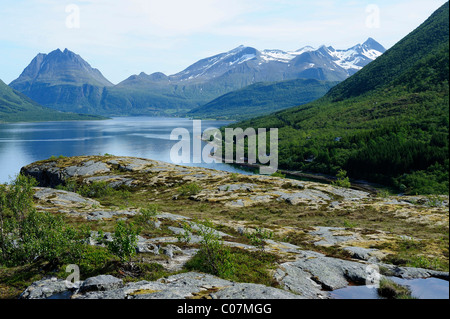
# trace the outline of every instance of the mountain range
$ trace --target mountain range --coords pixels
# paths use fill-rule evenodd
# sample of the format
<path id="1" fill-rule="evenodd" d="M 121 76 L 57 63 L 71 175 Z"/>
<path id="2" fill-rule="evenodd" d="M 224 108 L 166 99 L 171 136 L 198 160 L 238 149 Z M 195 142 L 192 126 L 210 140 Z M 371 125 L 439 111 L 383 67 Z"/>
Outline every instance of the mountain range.
<path id="1" fill-rule="evenodd" d="M 313 102 L 243 122 L 235 123 L 232 127 L 270 128 L 275 127 L 279 129 L 279 156 L 281 168 L 334 174 L 344 169 L 351 178 L 363 179 L 391 186 L 394 190 L 411 194 L 448 194 L 449 188 L 449 3 L 447 2 L 417 28 L 374 61 L 352 76 L 335 86 L 323 97 Z"/>
<path id="2" fill-rule="evenodd" d="M 116 85 L 107 80 L 98 70 L 93 68 L 78 55 L 66 49 L 62 51 L 58 49 L 48 54 L 38 54 L 25 69 L 19 77 L 10 83 L 11 87 L 19 91 L 41 104 L 57 110 L 112 116 L 127 115 L 182 115 L 225 94 L 259 82 L 269 82 L 299 79 L 312 79 L 320 81 L 342 81 L 354 74 L 366 65 L 385 52 L 384 47 L 370 37 L 366 42 L 345 50 L 337 50 L 330 46 L 322 46 L 317 49 L 306 47 L 296 51 L 267 50 L 259 51 L 255 48 L 240 46 L 230 51 L 200 60 L 179 73 L 169 76 L 159 72 L 148 75 L 142 72 L 138 75 L 133 75 Z"/>

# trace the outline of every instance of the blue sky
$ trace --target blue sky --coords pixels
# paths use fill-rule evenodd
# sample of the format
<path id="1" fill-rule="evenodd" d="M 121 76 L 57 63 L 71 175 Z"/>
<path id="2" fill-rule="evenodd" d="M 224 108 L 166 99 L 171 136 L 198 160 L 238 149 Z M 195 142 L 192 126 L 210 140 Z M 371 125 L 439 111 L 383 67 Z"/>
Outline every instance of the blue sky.
<path id="1" fill-rule="evenodd" d="M 308 45 L 315 47 L 325 44 L 340 49 L 345 49 L 372 37 L 388 49 L 419 25 L 446 1 L 442 0 L 374 0 L 370 1 L 340 0 L 320 0 L 314 1 L 292 0 L 50 0 L 2 0 L 0 11 L 0 54 L 0 79 L 8 84 L 18 76 L 37 53 L 47 53 L 57 48 L 67 48 L 79 54 L 94 67 L 99 69 L 111 82 L 118 83 L 133 74 L 160 72 L 173 75 L 202 58 L 230 50 L 242 44 L 260 49 L 296 50 Z"/>

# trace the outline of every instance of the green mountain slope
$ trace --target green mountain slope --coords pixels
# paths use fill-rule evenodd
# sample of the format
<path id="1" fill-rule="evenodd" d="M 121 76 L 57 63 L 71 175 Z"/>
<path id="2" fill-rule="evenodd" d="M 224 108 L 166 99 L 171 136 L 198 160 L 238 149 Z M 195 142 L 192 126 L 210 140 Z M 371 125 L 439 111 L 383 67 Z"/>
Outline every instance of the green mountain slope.
<path id="1" fill-rule="evenodd" d="M 102 119 L 102 117 L 79 114 L 59 112 L 42 106 L 27 97 L 21 93 L 7 86 L 4 82 L 0 80 L 0 123 L 10 122 L 41 121 L 84 120 Z"/>
<path id="2" fill-rule="evenodd" d="M 299 79 L 272 83 L 258 83 L 224 95 L 206 104 L 187 113 L 188 116 L 199 118 L 209 118 L 239 120 L 247 119 L 271 113 L 297 105 L 301 105 L 310 102 L 323 96 L 338 82 L 329 82 L 310 79 Z"/>
<path id="3" fill-rule="evenodd" d="M 12 88 L 24 94 L 40 104 L 60 111 L 93 114 L 97 114 L 96 110 L 102 100 L 104 89 L 113 86 L 98 70 L 93 68 L 84 60 L 78 55 L 66 49 L 62 51 L 58 49 L 46 54 L 38 54 L 24 70 L 18 78 L 9 84 Z"/>
<path id="4" fill-rule="evenodd" d="M 353 76 L 331 89 L 329 93 L 317 101 L 260 118 L 232 125 L 236 127 L 279 127 L 279 152 L 280 166 L 289 169 L 313 171 L 334 174 L 341 168 L 347 171 L 350 177 L 378 182 L 393 186 L 408 193 L 449 193 L 448 179 L 449 157 L 448 149 L 449 117 L 449 6 L 447 2 L 419 27 L 380 57 Z"/>

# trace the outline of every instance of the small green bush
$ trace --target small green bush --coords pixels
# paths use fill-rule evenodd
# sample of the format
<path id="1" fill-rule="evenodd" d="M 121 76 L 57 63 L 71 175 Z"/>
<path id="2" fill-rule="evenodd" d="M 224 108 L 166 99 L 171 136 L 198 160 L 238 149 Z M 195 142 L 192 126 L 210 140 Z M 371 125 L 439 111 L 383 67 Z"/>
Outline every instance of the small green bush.
<path id="1" fill-rule="evenodd" d="M 412 297 L 410 289 L 408 287 L 400 285 L 391 280 L 388 279 L 384 277 L 380 280 L 379 287 L 377 290 L 378 294 L 382 297 L 384 297 L 390 299 L 414 299 L 416 298 Z"/>
<path id="2" fill-rule="evenodd" d="M 61 190 L 63 190 L 71 192 L 77 192 L 78 188 L 78 186 L 76 180 L 72 178 L 66 179 L 64 185 L 62 184 L 56 186 L 55 188 Z"/>
<path id="3" fill-rule="evenodd" d="M 107 249 L 103 247 L 91 246 L 86 246 L 84 251 L 78 260 L 74 261 L 79 267 L 81 275 L 85 278 L 103 274 L 106 272 L 111 265 L 111 261 L 113 261 L 114 257 Z"/>
<path id="4" fill-rule="evenodd" d="M 191 226 L 189 222 L 184 222 L 183 225 L 183 232 L 177 234 L 177 238 L 179 242 L 183 242 L 188 243 L 191 241 L 192 230 L 193 231 Z"/>
<path id="5" fill-rule="evenodd" d="M 337 174 L 337 176 L 336 174 L 337 180 L 332 182 L 332 185 L 342 187 L 348 188 L 352 185 L 351 184 L 349 180 L 349 177 L 347 177 L 347 173 L 345 170 L 341 169 L 340 169 Z"/>
<path id="6" fill-rule="evenodd" d="M 248 232 L 244 235 L 250 240 L 251 245 L 257 246 L 260 250 L 264 251 L 266 243 L 265 240 L 274 238 L 273 237 L 273 232 L 265 229 L 260 228 L 256 228 L 254 232 Z"/>
<path id="7" fill-rule="evenodd" d="M 99 181 L 97 182 L 93 182 L 89 184 L 84 184 L 79 187 L 77 191 L 79 194 L 85 197 L 96 198 L 100 198 L 108 196 L 112 196 L 115 192 L 115 190 L 105 181 Z"/>
<path id="8" fill-rule="evenodd" d="M 23 175 L 18 175 L 14 181 L 8 186 L 1 186 L 0 193 L 0 263 L 10 266 L 23 265 L 36 260 L 46 261 L 56 265 L 66 261 L 70 262 L 79 258 L 85 249 L 88 232 L 85 228 L 81 229 L 76 229 L 66 224 L 60 216 L 56 216 L 48 212 L 42 213 L 35 210 L 33 202 L 33 187 L 37 184 L 34 179 Z"/>
<path id="9" fill-rule="evenodd" d="M 358 224 L 348 221 L 349 220 L 344 220 L 343 222 L 343 226 L 346 228 L 355 228 L 357 225 Z"/>
<path id="10" fill-rule="evenodd" d="M 272 174 L 271 175 L 271 176 L 276 177 L 285 178 L 286 176 L 286 175 L 278 171 Z"/>
<path id="11" fill-rule="evenodd" d="M 180 195 L 185 196 L 190 196 L 198 194 L 202 190 L 200 186 L 196 183 L 188 183 L 179 187 L 179 189 Z"/>
<path id="12" fill-rule="evenodd" d="M 220 236 L 218 235 L 211 222 L 206 220 L 198 223 L 198 234 L 202 237 L 199 250 L 195 257 L 188 263 L 187 268 L 196 269 L 221 277 L 226 277 L 232 275 L 233 271 L 233 264 L 232 255 L 230 249 L 224 246 Z"/>
<path id="13" fill-rule="evenodd" d="M 123 221 L 119 221 L 116 226 L 113 236 L 113 240 L 107 243 L 107 247 L 109 252 L 116 256 L 120 258 L 121 262 L 126 262 L 131 263 L 132 257 L 136 254 L 137 242 L 137 237 L 139 234 L 139 230 L 135 227 L 133 223 L 127 224 Z"/>
<path id="14" fill-rule="evenodd" d="M 159 209 L 158 205 L 154 204 L 150 204 L 145 208 L 141 208 L 135 219 L 137 225 L 142 228 L 147 229 L 151 227 L 151 225 L 154 225 L 153 222 L 157 221 L 156 215 L 157 215 Z"/>

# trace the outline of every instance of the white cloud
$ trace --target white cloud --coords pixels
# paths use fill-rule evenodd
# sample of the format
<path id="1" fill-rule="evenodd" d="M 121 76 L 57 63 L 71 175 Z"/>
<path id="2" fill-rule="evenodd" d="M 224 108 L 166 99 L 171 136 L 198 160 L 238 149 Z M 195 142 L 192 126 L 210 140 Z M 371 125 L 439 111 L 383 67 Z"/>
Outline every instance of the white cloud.
<path id="1" fill-rule="evenodd" d="M 3 0 L 0 15 L 0 28 L 7 31 L 0 34 L 2 56 L 18 57 L 13 63 L 0 62 L 1 78 L 8 81 L 17 77 L 33 56 L 39 52 L 48 52 L 57 48 L 68 48 L 79 54 L 114 82 L 122 80 L 133 73 L 162 71 L 170 74 L 180 71 L 198 59 L 203 58 L 206 52 L 218 53 L 241 44 L 254 46 L 259 49 L 274 48 L 293 50 L 306 45 L 317 46 L 323 44 L 332 45 L 338 48 L 345 48 L 365 40 L 370 35 L 388 48 L 415 28 L 446 0 L 367 0 L 363 1 L 341 0 L 319 0 L 315 1 L 295 0 Z M 377 4 L 380 8 L 380 28 L 368 29 L 365 25 L 367 4 Z M 66 7 L 69 3 L 80 6 L 80 28 L 67 28 L 66 23 L 67 16 Z"/>
<path id="2" fill-rule="evenodd" d="M 248 11 L 249 7 L 245 5 L 245 1 L 231 0 L 224 1 L 220 0 L 167 0 L 163 1 L 157 0 L 131 0 L 132 6 L 128 7 L 129 10 L 141 12 L 148 25 L 158 28 L 158 31 L 163 32 L 167 35 L 179 35 L 190 34 L 194 32 L 206 32 L 207 28 L 230 20 Z"/>

